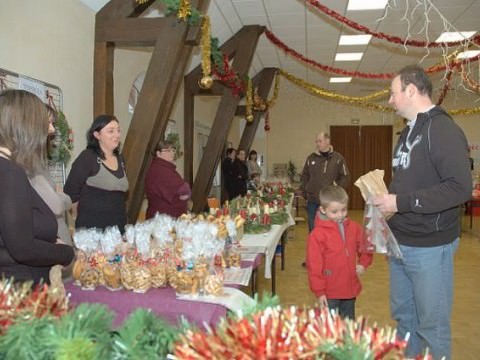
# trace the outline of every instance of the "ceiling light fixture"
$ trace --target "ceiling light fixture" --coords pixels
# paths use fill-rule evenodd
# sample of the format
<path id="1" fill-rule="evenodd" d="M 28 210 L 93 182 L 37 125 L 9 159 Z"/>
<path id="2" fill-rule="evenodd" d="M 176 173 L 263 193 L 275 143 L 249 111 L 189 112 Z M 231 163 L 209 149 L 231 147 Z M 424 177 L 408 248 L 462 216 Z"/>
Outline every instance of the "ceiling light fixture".
<path id="1" fill-rule="evenodd" d="M 349 0 L 347 8 L 347 12 L 349 10 L 369 10 L 384 9 L 385 7 L 388 2 L 388 0 L 367 0 L 369 1 L 363 0 Z"/>
<path id="2" fill-rule="evenodd" d="M 340 35 L 339 45 L 364 45 L 369 43 L 372 37 L 372 35 Z"/>
<path id="3" fill-rule="evenodd" d="M 434 41 L 437 43 L 449 42 L 460 41 L 468 39 L 472 37 L 476 32 L 477 31 L 464 31 L 460 32 L 444 32 Z"/>
<path id="4" fill-rule="evenodd" d="M 361 60 L 363 56 L 363 52 L 355 52 L 351 53 L 337 53 L 335 56 L 335 61 L 357 61 Z"/>
<path id="5" fill-rule="evenodd" d="M 352 77 L 333 77 L 329 79 L 330 84 L 331 83 L 347 83 L 351 82 Z"/>
<path id="6" fill-rule="evenodd" d="M 474 57 L 480 54 L 480 50 L 468 50 L 463 52 L 462 52 L 457 55 L 456 58 L 459 59 L 465 59 Z"/>

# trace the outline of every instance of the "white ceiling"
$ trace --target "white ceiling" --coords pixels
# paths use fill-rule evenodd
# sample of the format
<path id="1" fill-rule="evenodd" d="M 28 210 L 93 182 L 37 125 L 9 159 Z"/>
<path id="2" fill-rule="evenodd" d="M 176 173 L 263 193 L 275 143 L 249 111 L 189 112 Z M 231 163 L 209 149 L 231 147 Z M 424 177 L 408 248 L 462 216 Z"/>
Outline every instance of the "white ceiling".
<path id="1" fill-rule="evenodd" d="M 407 47 L 373 38 L 368 45 L 356 46 L 338 46 L 340 35 L 362 34 L 331 18 L 302 0 L 211 0 L 208 11 L 212 25 L 212 36 L 218 37 L 221 44 L 233 35 L 244 25 L 257 24 L 264 25 L 287 45 L 305 56 L 322 64 L 342 69 L 373 73 L 395 72 L 405 65 L 417 63 L 425 67 L 433 65 L 442 60 L 442 50 Z M 321 4 L 374 31 L 409 39 L 434 41 L 443 31 L 479 31 L 480 0 L 389 0 L 388 10 L 346 11 L 348 0 L 319 0 Z M 252 76 L 265 67 L 278 67 L 318 86 L 345 94 L 361 96 L 388 86 L 388 81 L 373 80 L 354 78 L 350 84 L 330 84 L 328 81 L 331 76 L 336 76 L 308 66 L 285 54 L 262 35 L 259 41 L 250 74 Z M 336 52 L 364 52 L 361 61 L 334 62 Z M 103 0 L 79 0 L 96 11 L 109 1 Z M 478 62 L 471 66 L 471 76 L 478 82 L 479 67 Z M 441 87 L 444 73 L 433 76 L 437 89 Z M 458 75 L 453 85 L 462 88 Z M 198 65 L 199 58 L 197 53 L 192 66 Z M 155 12 L 150 11 L 149 16 L 155 16 Z"/>

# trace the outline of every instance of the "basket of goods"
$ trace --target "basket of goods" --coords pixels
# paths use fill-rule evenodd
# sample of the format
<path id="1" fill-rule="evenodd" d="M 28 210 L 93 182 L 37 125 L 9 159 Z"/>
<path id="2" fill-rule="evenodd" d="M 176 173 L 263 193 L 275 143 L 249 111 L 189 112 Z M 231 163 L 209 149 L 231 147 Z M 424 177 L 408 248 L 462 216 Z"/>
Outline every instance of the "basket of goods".
<path id="1" fill-rule="evenodd" d="M 114 291 L 122 288 L 120 269 L 121 254 L 123 253 L 123 238 L 117 226 L 107 228 L 100 239 L 101 248 L 106 259 L 101 268 L 104 285 L 110 290 Z"/>
<path id="2" fill-rule="evenodd" d="M 94 290 L 99 285 L 103 285 L 103 278 L 102 267 L 106 261 L 99 248 L 100 244 L 100 238 L 102 237 L 102 233 L 95 229 L 78 230 L 74 235 L 73 238 L 75 245 L 79 250 L 74 264 L 72 270 L 72 275 L 74 280 L 74 284 L 80 286 L 85 290 Z"/>

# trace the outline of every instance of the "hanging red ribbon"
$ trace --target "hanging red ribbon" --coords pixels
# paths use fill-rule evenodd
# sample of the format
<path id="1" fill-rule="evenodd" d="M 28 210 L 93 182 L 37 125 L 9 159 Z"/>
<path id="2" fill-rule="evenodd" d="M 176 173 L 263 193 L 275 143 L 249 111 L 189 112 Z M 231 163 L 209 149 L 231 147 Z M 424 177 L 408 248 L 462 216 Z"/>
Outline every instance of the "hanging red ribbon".
<path id="1" fill-rule="evenodd" d="M 403 39 L 399 37 L 386 34 L 382 32 L 376 32 L 347 18 L 323 5 L 317 0 L 306 0 L 314 7 L 329 16 L 350 27 L 351 28 L 364 33 L 369 34 L 379 39 L 386 40 L 393 43 L 409 46 L 418 47 L 434 48 L 437 47 L 445 47 L 462 45 L 466 45 L 471 42 L 480 46 L 480 34 L 475 36 L 471 39 L 451 42 L 445 42 L 441 43 L 433 42 L 429 42 L 418 40 L 413 40 Z"/>
<path id="2" fill-rule="evenodd" d="M 284 43 L 269 30 L 265 30 L 266 37 L 276 46 L 289 55 L 305 63 L 318 68 L 323 71 L 333 73 L 342 76 L 347 76 L 359 78 L 376 79 L 380 79 L 384 80 L 391 79 L 396 76 L 396 73 L 368 73 L 356 71 L 349 71 L 341 69 L 318 63 L 314 60 L 308 58 L 289 47 Z M 480 59 L 480 54 L 476 56 L 458 61 L 453 60 L 446 64 L 434 65 L 424 70 L 428 73 L 433 73 L 440 72 L 459 65 L 477 61 Z"/>

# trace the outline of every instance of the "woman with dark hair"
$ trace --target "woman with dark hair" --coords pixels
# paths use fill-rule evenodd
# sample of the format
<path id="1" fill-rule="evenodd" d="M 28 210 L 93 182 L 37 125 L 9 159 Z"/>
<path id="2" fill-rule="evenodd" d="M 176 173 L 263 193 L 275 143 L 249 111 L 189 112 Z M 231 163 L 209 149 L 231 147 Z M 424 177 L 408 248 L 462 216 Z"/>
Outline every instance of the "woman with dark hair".
<path id="1" fill-rule="evenodd" d="M 148 202 L 148 207 L 146 213 L 146 219 L 154 217 L 156 213 L 167 214 L 173 217 L 178 217 L 187 211 L 187 202 L 191 195 L 191 190 L 189 185 L 180 175 L 176 170 L 175 159 L 176 151 L 174 143 L 162 140 L 157 145 L 154 151 L 154 157 L 145 177 L 145 191 Z"/>
<path id="2" fill-rule="evenodd" d="M 109 226 L 117 226 L 123 234 L 127 219 L 126 212 L 126 202 L 128 186 L 123 157 L 119 154 L 120 144 L 120 128 L 118 119 L 112 115 L 100 115 L 94 121 L 87 133 L 87 147 L 77 158 L 73 163 L 63 191 L 72 199 L 74 212 L 76 212 L 75 228 L 93 228 L 104 229 Z"/>
<path id="3" fill-rule="evenodd" d="M 261 168 L 257 162 L 257 153 L 254 149 L 249 152 L 247 163 L 249 181 L 248 182 L 248 186 L 253 189 L 255 189 L 260 183 L 260 178 L 262 173 L 262 169 Z"/>
<path id="4" fill-rule="evenodd" d="M 59 242 L 57 238 L 57 220 L 48 205 L 30 184 L 29 179 L 43 173 L 46 168 L 46 145 L 48 126 L 47 110 L 41 100 L 31 93 L 21 90 L 7 90 L 0 93 L 0 257 L 0 277 L 14 277 L 16 281 L 49 282 L 49 272 L 52 266 L 59 264 L 66 266 L 74 259 L 74 252 L 72 247 Z"/>

